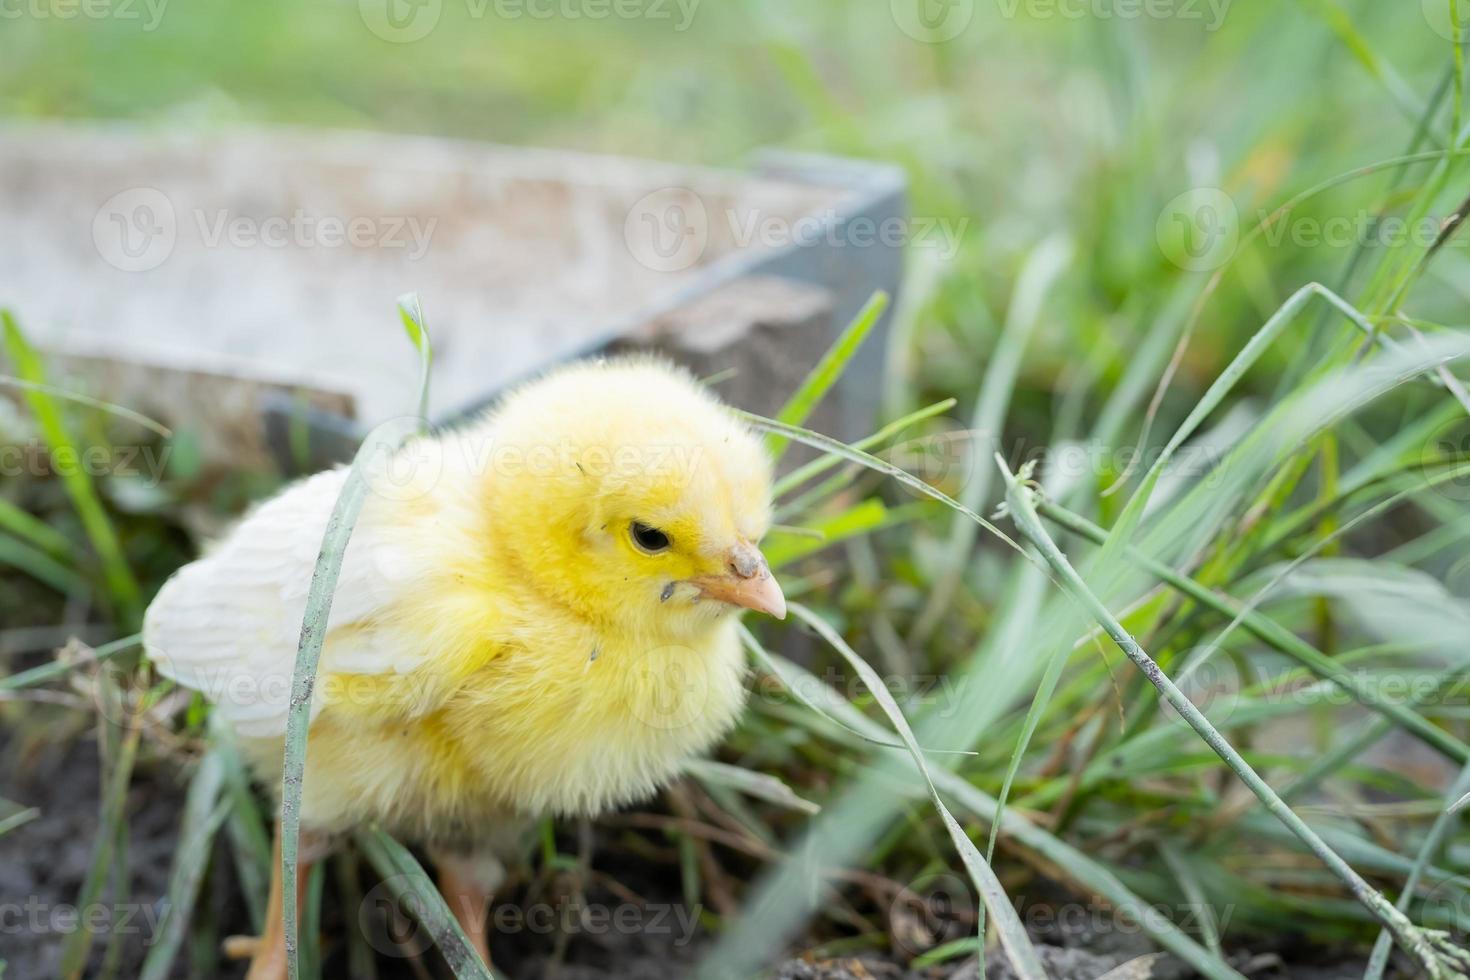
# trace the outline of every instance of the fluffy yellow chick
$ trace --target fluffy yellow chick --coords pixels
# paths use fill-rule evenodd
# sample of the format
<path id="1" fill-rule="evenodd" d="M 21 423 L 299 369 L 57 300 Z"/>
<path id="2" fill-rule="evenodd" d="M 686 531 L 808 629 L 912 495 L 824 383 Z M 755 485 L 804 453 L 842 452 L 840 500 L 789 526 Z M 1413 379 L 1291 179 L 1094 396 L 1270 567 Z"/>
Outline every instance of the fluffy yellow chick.
<path id="1" fill-rule="evenodd" d="M 508 395 L 496 412 L 455 432 L 411 442 L 369 476 L 370 493 L 349 543 L 326 635 L 312 709 L 302 813 L 304 861 L 319 857 L 332 836 L 368 820 L 430 849 L 450 904 L 485 957 L 484 910 L 523 829 L 542 815 L 591 815 L 650 795 L 732 727 L 743 704 L 743 660 L 733 614 L 744 607 L 784 618 L 785 600 L 757 546 L 770 522 L 771 464 L 760 441 L 707 391 L 680 370 L 651 360 L 618 360 L 562 368 Z M 312 569 L 328 518 L 348 471 L 339 468 L 298 482 L 248 515 L 216 548 L 169 579 L 146 613 L 145 649 L 164 675 L 206 694 L 235 730 L 263 781 L 279 785 L 291 675 Z M 252 978 L 284 977 L 284 941 L 275 910 L 265 937 L 253 944 Z"/>

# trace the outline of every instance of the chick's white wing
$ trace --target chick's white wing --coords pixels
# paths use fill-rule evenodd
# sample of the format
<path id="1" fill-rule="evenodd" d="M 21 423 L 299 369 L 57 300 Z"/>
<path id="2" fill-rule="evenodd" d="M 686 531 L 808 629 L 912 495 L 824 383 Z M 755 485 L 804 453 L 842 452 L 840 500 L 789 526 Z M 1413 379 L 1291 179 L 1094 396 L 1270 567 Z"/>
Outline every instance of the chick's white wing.
<path id="1" fill-rule="evenodd" d="M 204 693 L 239 734 L 262 737 L 285 732 L 292 677 L 309 587 L 325 529 L 348 470 L 340 469 L 318 474 L 296 484 L 252 511 L 213 552 L 179 570 L 163 587 L 144 615 L 144 649 L 163 675 Z M 334 596 L 319 672 L 370 674 L 411 671 L 418 663 L 411 644 L 382 624 L 382 616 L 404 593 L 414 573 L 412 559 L 393 540 L 370 500 L 351 536 Z M 322 706 L 320 684 L 312 708 L 313 719 Z"/>

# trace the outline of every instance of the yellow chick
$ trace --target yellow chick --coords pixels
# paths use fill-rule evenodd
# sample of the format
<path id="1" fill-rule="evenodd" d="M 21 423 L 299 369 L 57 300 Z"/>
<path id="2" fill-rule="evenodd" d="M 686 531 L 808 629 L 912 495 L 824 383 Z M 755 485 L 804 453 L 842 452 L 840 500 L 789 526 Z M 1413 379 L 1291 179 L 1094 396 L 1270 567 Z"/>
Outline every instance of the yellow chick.
<path id="1" fill-rule="evenodd" d="M 410 441 L 368 476 L 370 492 L 349 543 L 325 638 L 311 713 L 302 813 L 302 861 L 319 860 L 333 836 L 369 820 L 429 849 L 451 907 L 487 962 L 486 906 L 527 826 L 545 815 L 592 815 L 648 796 L 733 727 L 744 701 L 743 661 L 734 614 L 744 607 L 784 618 L 785 600 L 757 545 L 770 524 L 771 464 L 761 442 L 707 391 L 682 371 L 655 360 L 580 363 L 554 372 L 506 396 L 499 410 L 457 431 Z M 279 786 L 292 671 L 313 565 L 346 468 L 300 480 L 254 510 L 217 547 L 170 578 L 146 613 L 143 642 L 160 673 L 208 695 L 266 784 Z M 247 944 L 254 980 L 286 976 L 277 880 L 265 937 Z"/>

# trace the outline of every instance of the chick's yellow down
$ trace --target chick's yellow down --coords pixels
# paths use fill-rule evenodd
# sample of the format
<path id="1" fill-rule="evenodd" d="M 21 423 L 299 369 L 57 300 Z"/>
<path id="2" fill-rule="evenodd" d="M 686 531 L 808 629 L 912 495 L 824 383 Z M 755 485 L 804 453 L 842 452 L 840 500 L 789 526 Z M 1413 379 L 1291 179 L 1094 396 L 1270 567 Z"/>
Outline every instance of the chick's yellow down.
<path id="1" fill-rule="evenodd" d="M 463 429 L 406 444 L 368 476 L 370 491 L 347 549 L 324 644 L 312 710 L 302 811 L 303 838 L 323 839 L 371 819 L 435 852 L 457 891 L 486 899 L 515 828 L 543 815 L 590 815 L 650 795 L 733 726 L 743 702 L 743 662 L 733 613 L 744 607 L 784 617 L 784 599 L 756 545 L 770 525 L 771 464 L 760 441 L 691 377 L 658 361 L 580 363 L 543 377 L 506 397 L 500 409 Z M 162 673 L 207 695 L 238 735 L 265 782 L 279 782 L 292 669 L 313 565 L 345 468 L 301 480 L 255 510 L 217 547 L 170 579 L 146 613 L 146 651 Z M 270 957 L 279 937 L 269 935 L 256 950 L 255 976 L 275 976 Z"/>

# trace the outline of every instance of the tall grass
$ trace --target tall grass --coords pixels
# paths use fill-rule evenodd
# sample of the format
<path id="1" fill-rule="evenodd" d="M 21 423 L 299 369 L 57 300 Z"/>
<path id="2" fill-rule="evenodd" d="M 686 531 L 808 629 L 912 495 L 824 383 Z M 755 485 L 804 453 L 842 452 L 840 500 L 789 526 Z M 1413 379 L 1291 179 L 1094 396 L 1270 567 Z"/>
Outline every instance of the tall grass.
<path id="1" fill-rule="evenodd" d="M 342 31 L 332 11 L 266 1 L 246 11 L 172 10 L 156 45 L 179 54 L 235 22 L 253 39 L 233 56 L 222 95 L 266 119 L 443 131 L 727 162 L 759 142 L 902 160 L 911 175 L 915 215 L 970 220 L 952 256 L 915 248 L 891 334 L 882 417 L 872 438 L 848 446 L 798 428 L 877 319 L 870 307 L 769 427 L 774 447 L 801 440 L 824 454 L 782 478 L 772 553 L 804 616 L 787 626 L 751 622 L 752 670 L 790 689 L 789 698 L 757 698 L 723 759 L 771 777 L 752 806 L 712 792 L 766 843 L 764 865 L 734 919 L 714 915 L 706 975 L 746 976 L 802 946 L 909 955 L 886 908 L 844 885 L 839 870 L 859 867 L 901 885 L 960 868 L 989 912 L 969 935 L 937 936 L 923 963 L 957 961 L 983 947 L 1037 969 L 996 886 L 1023 903 L 1047 880 L 1133 924 L 1205 977 L 1238 977 L 1230 951 L 1277 941 L 1283 922 L 1306 940 L 1358 948 L 1380 974 L 1395 943 L 1429 976 L 1470 972 L 1439 931 L 1470 932 L 1470 853 L 1453 803 L 1467 758 L 1466 565 L 1466 261 L 1457 221 L 1426 241 L 1385 228 L 1462 213 L 1467 194 L 1462 50 L 1418 21 L 1420 6 L 1343 2 L 1232 6 L 1217 33 L 1180 21 L 1060 20 L 975 6 L 973 27 L 948 44 L 919 44 L 875 11 L 831 3 L 707 8 L 682 37 L 643 23 L 541 30 L 527 23 L 464 24 L 454 4 L 422 47 L 422 80 L 403 79 L 375 40 Z M 131 519 L 101 486 L 62 485 L 65 512 L 33 485 L 0 493 L 0 562 L 10 583 L 87 601 L 123 636 L 150 585 L 126 550 Z M 119 24 L 69 24 L 70 35 L 26 23 L 0 41 L 0 112 L 161 115 L 209 81 L 207 66 L 160 72 L 158 51 L 115 41 Z M 260 914 L 263 824 L 227 745 L 214 741 L 195 774 L 171 893 L 179 907 L 151 971 L 175 953 L 212 837 L 222 826 L 250 908 Z M 1239 210 L 1236 247 L 1217 268 L 1180 269 L 1156 228 L 1178 192 L 1222 187 Z M 125 818 L 117 802 L 139 751 L 135 730 L 104 725 L 103 819 L 85 892 L 98 895 Z M 75 442 L 87 405 L 34 402 L 41 366 L 6 331 L 13 362 L 49 446 Z M 0 683 L 10 693 L 90 676 L 88 663 L 43 663 Z M 367 835 L 357 843 L 380 873 L 422 876 L 389 841 Z M 124 97 L 74 76 L 82 47 L 134 86 Z M 104 696 L 141 706 L 152 680 L 126 672 Z M 1344 217 L 1357 229 L 1343 245 L 1300 237 Z M 867 914 L 835 924 L 820 915 L 837 892 Z M 1036 485 L 1009 480 L 990 460 L 997 450 L 1011 470 L 1038 459 Z M 909 474 L 914 449 L 967 446 Z M 844 696 L 827 683 L 829 666 L 869 682 Z M 421 310 L 399 306 L 411 339 L 426 340 Z M 952 681 L 954 701 L 932 699 L 917 684 Z M 428 907 L 436 934 L 463 953 L 438 909 Z M 128 643 L 96 651 L 130 671 Z M 202 741 L 206 726 L 194 715 L 179 726 Z M 300 87 L 354 96 L 297 99 Z M 640 63 L 633 80 L 600 66 Z M 89 953 L 77 939 L 67 952 L 73 968 Z M 803 664 L 782 656 L 819 641 Z M 1429 764 L 1393 762 L 1423 747 Z M 877 692 L 907 681 L 908 699 Z"/>

